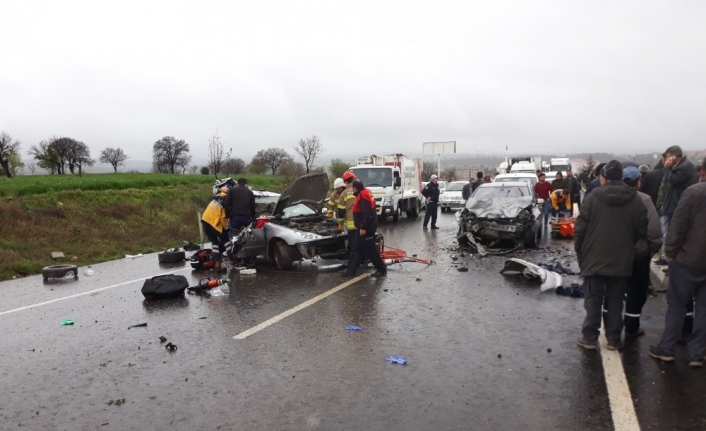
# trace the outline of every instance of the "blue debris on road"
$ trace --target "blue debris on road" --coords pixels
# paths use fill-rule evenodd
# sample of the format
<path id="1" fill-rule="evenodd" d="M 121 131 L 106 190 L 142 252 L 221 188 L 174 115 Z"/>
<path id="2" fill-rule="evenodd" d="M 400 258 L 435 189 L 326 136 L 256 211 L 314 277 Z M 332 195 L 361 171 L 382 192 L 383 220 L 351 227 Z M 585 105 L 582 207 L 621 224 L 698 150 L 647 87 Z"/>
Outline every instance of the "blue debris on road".
<path id="1" fill-rule="evenodd" d="M 359 326 L 351 325 L 346 327 L 346 330 L 351 331 L 362 331 L 365 330 L 361 327 Z"/>
<path id="2" fill-rule="evenodd" d="M 401 357 L 396 357 L 392 356 L 387 358 L 385 358 L 389 361 L 394 364 L 394 363 L 404 365 L 406 365 L 408 361 Z"/>

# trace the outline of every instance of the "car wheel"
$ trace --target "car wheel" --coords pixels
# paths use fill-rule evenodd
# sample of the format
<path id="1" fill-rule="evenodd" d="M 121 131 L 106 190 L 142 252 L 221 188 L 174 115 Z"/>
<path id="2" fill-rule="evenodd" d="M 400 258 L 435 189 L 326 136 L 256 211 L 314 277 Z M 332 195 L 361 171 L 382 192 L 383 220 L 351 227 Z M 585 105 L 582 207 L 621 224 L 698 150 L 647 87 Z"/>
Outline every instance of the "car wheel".
<path id="1" fill-rule="evenodd" d="M 293 259 L 292 252 L 289 246 L 283 241 L 277 241 L 274 246 L 274 256 L 275 262 L 280 270 L 291 270 L 293 267 Z"/>
<path id="2" fill-rule="evenodd" d="M 176 263 L 186 260 L 185 251 L 166 251 L 158 254 L 158 259 L 159 263 Z"/>
<path id="3" fill-rule="evenodd" d="M 392 217 L 393 221 L 393 222 L 397 223 L 399 220 L 400 212 L 401 212 L 399 208 L 395 212 Z"/>
<path id="4" fill-rule="evenodd" d="M 421 212 L 421 201 L 418 199 L 414 199 L 413 207 L 412 212 L 412 217 L 414 218 L 418 217 Z"/>
<path id="5" fill-rule="evenodd" d="M 78 278 L 78 271 L 77 266 L 73 265 L 53 265 L 42 268 L 42 274 L 44 279 L 53 278 L 61 278 L 70 272 L 74 272 L 74 278 Z"/>
<path id="6" fill-rule="evenodd" d="M 525 248 L 534 248 L 536 247 L 537 239 L 536 233 L 530 228 L 529 228 L 525 230 L 524 235 L 524 244 Z"/>

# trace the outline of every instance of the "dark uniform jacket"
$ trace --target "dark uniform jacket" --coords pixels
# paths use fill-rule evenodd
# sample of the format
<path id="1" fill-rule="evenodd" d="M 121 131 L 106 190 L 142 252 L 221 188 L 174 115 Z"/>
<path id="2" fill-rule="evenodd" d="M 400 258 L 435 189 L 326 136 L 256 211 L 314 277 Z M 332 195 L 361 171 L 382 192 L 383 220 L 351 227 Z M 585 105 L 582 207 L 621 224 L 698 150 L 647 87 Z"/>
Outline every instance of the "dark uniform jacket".
<path id="1" fill-rule="evenodd" d="M 439 200 L 440 191 L 437 184 L 433 183 L 434 182 L 429 182 L 422 191 L 422 195 L 426 197 L 428 201 L 433 202 L 438 202 Z"/>
<path id="2" fill-rule="evenodd" d="M 238 186 L 230 189 L 224 201 L 223 205 L 225 208 L 228 219 L 229 218 L 240 216 L 250 217 L 254 219 L 256 217 L 255 200 L 253 192 L 247 186 Z"/>
<path id="3" fill-rule="evenodd" d="M 702 182 L 687 188 L 683 193 L 671 220 L 668 234 L 666 240 L 666 256 L 686 266 L 706 271 L 706 183 Z"/>
<path id="4" fill-rule="evenodd" d="M 655 169 L 645 175 L 642 180 L 641 191 L 649 195 L 654 205 L 656 205 L 660 186 L 662 182 L 664 174 L 664 169 L 662 165 L 658 164 Z"/>
<path id="5" fill-rule="evenodd" d="M 579 266 L 584 277 L 597 276 L 628 277 L 632 272 L 636 244 L 639 240 L 647 238 L 648 224 L 648 215 L 646 207 L 637 195 L 637 191 L 621 182 L 615 181 L 595 189 L 584 201 L 579 215 L 575 223 L 575 249 L 578 256 Z"/>

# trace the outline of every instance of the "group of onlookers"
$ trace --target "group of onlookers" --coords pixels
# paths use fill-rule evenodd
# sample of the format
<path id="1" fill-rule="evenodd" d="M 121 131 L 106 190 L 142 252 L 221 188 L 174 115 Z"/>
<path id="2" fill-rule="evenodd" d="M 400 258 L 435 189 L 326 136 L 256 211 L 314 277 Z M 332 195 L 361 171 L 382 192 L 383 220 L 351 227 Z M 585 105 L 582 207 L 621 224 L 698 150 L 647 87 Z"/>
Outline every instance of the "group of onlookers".
<path id="1" fill-rule="evenodd" d="M 573 174 L 572 169 L 566 169 L 566 178 L 561 171 L 556 173 L 556 177 L 550 184 L 546 178 L 546 174 L 538 170 L 536 173 L 538 180 L 534 187 L 537 198 L 543 200 L 544 227 L 547 228 L 550 214 L 558 217 L 564 215 L 573 216 L 574 212 L 574 204 L 577 204 L 580 211 L 581 199 L 581 188 L 577 179 Z"/>
<path id="2" fill-rule="evenodd" d="M 640 326 L 640 317 L 650 282 L 650 260 L 661 251 L 661 257 L 654 263 L 668 265 L 669 285 L 667 292 L 668 307 L 663 335 L 659 344 L 650 348 L 650 355 L 667 362 L 675 361 L 675 344 L 681 341 L 687 343 L 689 365 L 693 367 L 702 367 L 706 353 L 706 172 L 706 159 L 699 170 L 684 154 L 679 146 L 673 146 L 666 150 L 653 170 L 646 166 L 624 168 L 618 160 L 599 165 L 587 187 L 581 210 L 575 222 L 575 248 L 584 282 L 586 316 L 578 344 L 587 349 L 596 349 L 602 315 L 608 350 L 623 348 L 622 330 L 628 338 L 644 335 L 645 331 Z"/>

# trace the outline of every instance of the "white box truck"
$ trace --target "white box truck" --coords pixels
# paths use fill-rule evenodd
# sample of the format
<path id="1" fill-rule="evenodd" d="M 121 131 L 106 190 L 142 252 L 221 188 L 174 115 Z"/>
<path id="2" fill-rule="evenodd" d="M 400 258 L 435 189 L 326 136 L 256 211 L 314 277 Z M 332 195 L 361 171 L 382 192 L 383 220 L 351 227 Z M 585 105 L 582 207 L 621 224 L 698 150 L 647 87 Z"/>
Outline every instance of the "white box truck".
<path id="1" fill-rule="evenodd" d="M 369 189 L 375 199 L 377 213 L 382 218 L 392 217 L 393 221 L 397 222 L 402 211 L 406 212 L 408 217 L 417 217 L 421 210 L 421 171 L 422 163 L 421 159 L 405 157 L 402 153 L 392 155 L 363 157 L 357 159 L 356 164 L 349 169 L 359 179 L 363 181 L 365 187 Z"/>

